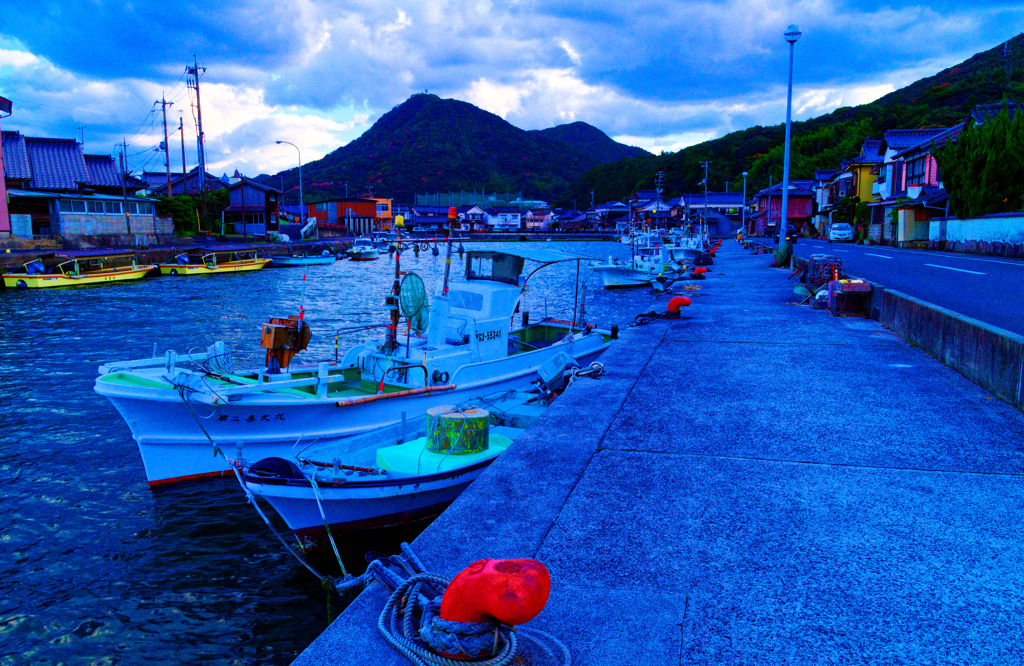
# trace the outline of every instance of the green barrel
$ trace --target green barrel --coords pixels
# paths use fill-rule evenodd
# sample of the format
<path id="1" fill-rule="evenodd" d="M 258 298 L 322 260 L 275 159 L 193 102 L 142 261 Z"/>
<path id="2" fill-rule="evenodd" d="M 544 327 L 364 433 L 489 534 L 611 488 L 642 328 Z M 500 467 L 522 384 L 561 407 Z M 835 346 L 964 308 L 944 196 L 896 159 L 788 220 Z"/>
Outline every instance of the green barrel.
<path id="1" fill-rule="evenodd" d="M 458 409 L 452 406 L 439 406 L 428 409 L 429 430 L 427 450 L 431 452 L 452 455 L 462 455 L 481 452 L 489 448 L 489 436 L 490 416 L 488 411 L 480 408 Z"/>

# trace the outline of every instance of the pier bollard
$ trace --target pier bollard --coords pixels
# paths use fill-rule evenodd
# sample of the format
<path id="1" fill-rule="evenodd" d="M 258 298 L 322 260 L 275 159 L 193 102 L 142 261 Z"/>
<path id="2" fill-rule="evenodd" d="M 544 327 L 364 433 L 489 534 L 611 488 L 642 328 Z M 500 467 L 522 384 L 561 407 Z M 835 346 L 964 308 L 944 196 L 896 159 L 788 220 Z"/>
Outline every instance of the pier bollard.
<path id="1" fill-rule="evenodd" d="M 443 595 L 438 617 L 444 620 L 467 623 L 495 620 L 508 625 L 518 625 L 529 621 L 541 612 L 549 596 L 551 583 L 549 572 L 541 562 L 530 559 L 517 559 L 497 560 L 487 559 L 475 562 L 461 572 L 450 582 Z"/>
<path id="2" fill-rule="evenodd" d="M 689 297 L 681 296 L 675 296 L 669 301 L 666 314 L 667 318 L 680 318 L 681 314 L 680 309 L 691 305 L 691 300 Z"/>

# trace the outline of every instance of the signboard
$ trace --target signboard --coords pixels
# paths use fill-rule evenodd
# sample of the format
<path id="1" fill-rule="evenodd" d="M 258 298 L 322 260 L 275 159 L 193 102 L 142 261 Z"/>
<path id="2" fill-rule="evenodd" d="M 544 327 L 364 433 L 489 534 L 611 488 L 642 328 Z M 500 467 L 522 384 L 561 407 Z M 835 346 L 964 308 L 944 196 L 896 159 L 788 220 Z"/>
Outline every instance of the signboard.
<path id="1" fill-rule="evenodd" d="M 13 106 L 12 102 L 4 97 L 0 97 L 0 114 L 3 114 L 7 116 L 11 115 Z"/>

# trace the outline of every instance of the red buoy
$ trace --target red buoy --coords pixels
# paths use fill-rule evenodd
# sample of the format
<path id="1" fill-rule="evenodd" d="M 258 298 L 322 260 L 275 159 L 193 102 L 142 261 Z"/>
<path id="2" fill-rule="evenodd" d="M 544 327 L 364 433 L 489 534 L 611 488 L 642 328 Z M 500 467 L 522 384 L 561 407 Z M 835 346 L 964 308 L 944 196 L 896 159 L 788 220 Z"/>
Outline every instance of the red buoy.
<path id="1" fill-rule="evenodd" d="M 439 613 L 441 619 L 460 622 L 479 622 L 492 619 L 510 625 L 522 624 L 534 618 L 544 608 L 550 592 L 550 576 L 543 563 L 530 559 L 516 559 L 498 560 L 487 559 L 475 562 L 455 576 L 444 592 Z"/>
<path id="2" fill-rule="evenodd" d="M 695 268 L 693 272 L 697 274 L 703 274 L 707 272 L 707 268 L 702 266 L 700 267 Z"/>

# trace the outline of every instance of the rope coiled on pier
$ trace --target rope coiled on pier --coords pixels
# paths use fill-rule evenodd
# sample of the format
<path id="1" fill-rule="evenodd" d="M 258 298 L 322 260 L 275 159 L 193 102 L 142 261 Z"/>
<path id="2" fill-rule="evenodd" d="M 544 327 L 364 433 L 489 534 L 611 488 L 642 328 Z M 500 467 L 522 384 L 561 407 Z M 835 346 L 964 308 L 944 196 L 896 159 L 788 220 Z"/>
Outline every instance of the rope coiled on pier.
<path id="1" fill-rule="evenodd" d="M 422 563 L 406 542 L 400 545 L 404 555 L 390 557 L 380 556 L 372 561 L 363 575 L 356 577 L 349 575 L 334 582 L 335 588 L 341 596 L 357 594 L 375 579 L 393 590 L 378 620 L 378 630 L 394 648 L 418 666 L 507 666 L 515 657 L 517 646 L 514 627 L 496 622 L 463 623 L 444 620 L 439 617 L 442 596 L 450 581 L 436 574 L 426 572 Z"/>

